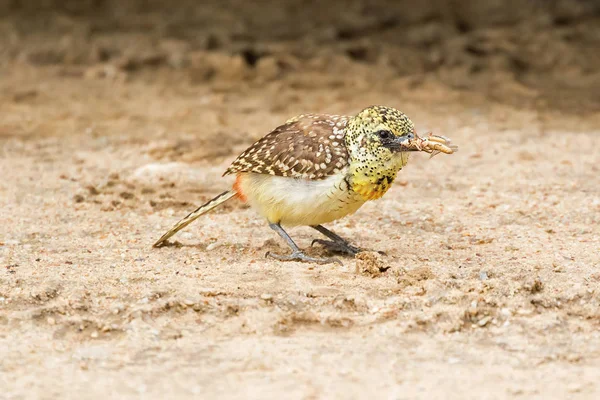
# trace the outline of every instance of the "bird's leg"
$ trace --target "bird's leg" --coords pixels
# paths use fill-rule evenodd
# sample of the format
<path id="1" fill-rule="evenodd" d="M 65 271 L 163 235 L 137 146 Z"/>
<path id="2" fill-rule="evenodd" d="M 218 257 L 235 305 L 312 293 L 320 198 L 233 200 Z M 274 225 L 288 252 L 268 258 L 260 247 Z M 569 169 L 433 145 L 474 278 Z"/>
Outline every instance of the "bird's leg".
<path id="1" fill-rule="evenodd" d="M 332 240 L 314 239 L 310 246 L 318 243 L 334 251 L 355 255 L 362 251 L 361 249 L 352 245 L 347 241 L 335 233 L 321 225 L 310 226 L 322 234 Z"/>
<path id="2" fill-rule="evenodd" d="M 331 263 L 338 263 L 342 265 L 341 261 L 335 258 L 316 258 L 308 256 L 302 252 L 299 248 L 279 223 L 270 223 L 269 226 L 281 236 L 292 249 L 292 253 L 288 255 L 281 255 L 269 252 L 266 253 L 266 257 L 271 257 L 278 260 L 283 261 L 297 261 L 310 262 L 322 264 Z"/>

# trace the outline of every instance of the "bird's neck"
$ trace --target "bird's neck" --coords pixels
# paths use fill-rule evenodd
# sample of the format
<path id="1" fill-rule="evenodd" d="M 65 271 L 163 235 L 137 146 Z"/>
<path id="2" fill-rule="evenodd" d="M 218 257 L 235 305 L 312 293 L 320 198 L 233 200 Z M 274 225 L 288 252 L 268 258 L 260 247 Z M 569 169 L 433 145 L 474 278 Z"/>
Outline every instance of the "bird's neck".
<path id="1" fill-rule="evenodd" d="M 408 162 L 408 153 L 398 153 L 398 155 L 389 160 L 358 161 L 352 162 L 348 171 L 348 176 L 351 190 L 358 194 L 365 200 L 375 200 L 380 198 L 388 191 L 395 179 L 399 170 Z"/>

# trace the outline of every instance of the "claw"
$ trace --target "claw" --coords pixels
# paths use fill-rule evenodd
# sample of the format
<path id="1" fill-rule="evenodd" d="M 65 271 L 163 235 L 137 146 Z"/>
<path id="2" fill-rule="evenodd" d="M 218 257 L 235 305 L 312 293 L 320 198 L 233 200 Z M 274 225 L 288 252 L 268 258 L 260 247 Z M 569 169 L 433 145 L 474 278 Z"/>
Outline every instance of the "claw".
<path id="1" fill-rule="evenodd" d="M 316 243 L 320 244 L 332 251 L 348 254 L 354 256 L 363 250 L 347 243 L 345 243 L 321 239 L 314 239 L 311 244 L 311 247 Z"/>

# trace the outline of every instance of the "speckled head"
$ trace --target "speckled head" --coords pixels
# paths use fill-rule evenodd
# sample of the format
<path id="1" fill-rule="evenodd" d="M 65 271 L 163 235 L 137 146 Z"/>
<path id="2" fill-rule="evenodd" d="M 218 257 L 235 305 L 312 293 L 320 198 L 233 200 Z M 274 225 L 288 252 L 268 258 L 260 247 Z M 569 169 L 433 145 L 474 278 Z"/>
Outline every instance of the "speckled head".
<path id="1" fill-rule="evenodd" d="M 348 123 L 346 130 L 345 140 L 351 156 L 364 156 L 368 154 L 386 158 L 390 158 L 396 153 L 402 150 L 401 143 L 414 137 L 414 124 L 405 114 L 400 111 L 390 107 L 380 106 L 372 106 L 363 110 L 351 119 Z"/>
<path id="2" fill-rule="evenodd" d="M 346 127 L 345 138 L 350 160 L 353 191 L 360 193 L 366 199 L 375 199 L 381 197 L 389 188 L 396 177 L 397 172 L 404 167 L 408 161 L 409 153 L 405 151 L 405 145 L 414 138 L 414 124 L 405 114 L 393 108 L 381 106 L 372 106 L 363 110 L 355 116 L 351 118 Z"/>

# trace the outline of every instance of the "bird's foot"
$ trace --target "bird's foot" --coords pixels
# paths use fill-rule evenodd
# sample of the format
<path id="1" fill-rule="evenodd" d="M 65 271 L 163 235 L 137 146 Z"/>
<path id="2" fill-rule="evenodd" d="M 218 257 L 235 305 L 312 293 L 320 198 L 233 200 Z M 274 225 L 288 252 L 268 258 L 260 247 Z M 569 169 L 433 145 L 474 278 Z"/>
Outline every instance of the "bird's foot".
<path id="1" fill-rule="evenodd" d="M 363 250 L 348 243 L 339 241 L 319 239 L 314 239 L 311 244 L 311 247 L 316 243 L 320 244 L 331 251 L 348 254 L 354 256 Z"/>
<path id="2" fill-rule="evenodd" d="M 290 254 L 286 255 L 282 255 L 270 252 L 265 253 L 265 257 L 270 257 L 280 261 L 296 261 L 316 263 L 320 264 L 337 263 L 343 265 L 339 259 L 335 258 L 319 258 L 311 257 L 307 255 L 300 251 L 295 251 Z"/>

